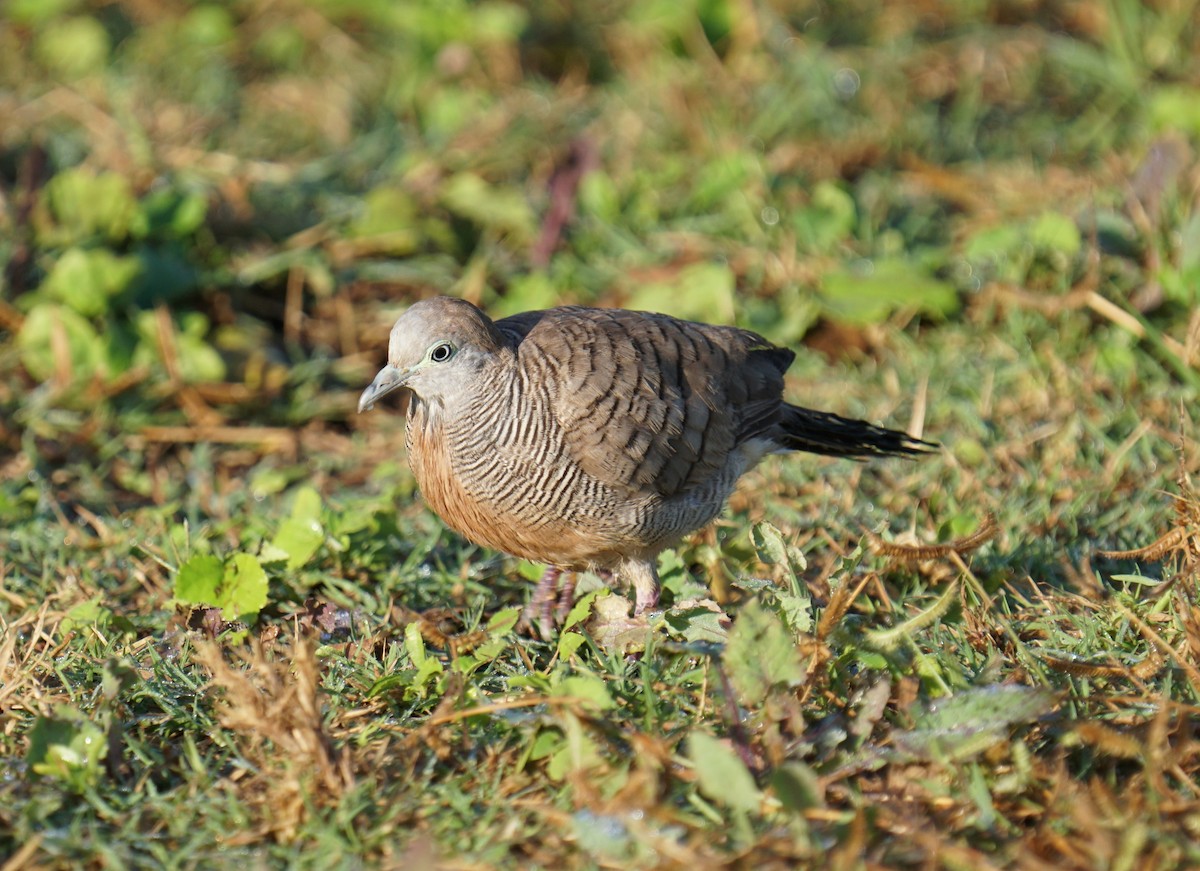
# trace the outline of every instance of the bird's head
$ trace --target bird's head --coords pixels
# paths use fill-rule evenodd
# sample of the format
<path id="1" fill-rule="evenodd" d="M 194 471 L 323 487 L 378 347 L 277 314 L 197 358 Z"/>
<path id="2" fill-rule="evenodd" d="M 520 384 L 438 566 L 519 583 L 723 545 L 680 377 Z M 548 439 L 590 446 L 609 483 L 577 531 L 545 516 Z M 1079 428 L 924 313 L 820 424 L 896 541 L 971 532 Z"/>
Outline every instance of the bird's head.
<path id="1" fill-rule="evenodd" d="M 368 410 L 381 398 L 403 387 L 424 399 L 438 399 L 464 390 L 475 375 L 500 348 L 502 340 L 489 318 L 468 301 L 447 297 L 437 297 L 415 303 L 400 316 L 390 332 L 387 363 L 360 397 L 358 412 Z"/>

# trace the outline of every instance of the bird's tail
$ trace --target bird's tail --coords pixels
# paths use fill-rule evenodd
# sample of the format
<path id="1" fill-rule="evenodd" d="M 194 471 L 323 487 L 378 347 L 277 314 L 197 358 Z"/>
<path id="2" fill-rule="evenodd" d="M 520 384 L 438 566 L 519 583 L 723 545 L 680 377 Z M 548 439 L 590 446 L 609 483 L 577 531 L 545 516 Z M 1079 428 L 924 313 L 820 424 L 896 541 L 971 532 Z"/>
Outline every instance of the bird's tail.
<path id="1" fill-rule="evenodd" d="M 927 452 L 939 447 L 934 443 L 912 437 L 903 432 L 874 425 L 865 421 L 847 418 L 834 414 L 786 404 L 780 421 L 783 432 L 781 443 L 784 448 L 838 457 L 861 458 L 880 456 L 913 455 Z"/>

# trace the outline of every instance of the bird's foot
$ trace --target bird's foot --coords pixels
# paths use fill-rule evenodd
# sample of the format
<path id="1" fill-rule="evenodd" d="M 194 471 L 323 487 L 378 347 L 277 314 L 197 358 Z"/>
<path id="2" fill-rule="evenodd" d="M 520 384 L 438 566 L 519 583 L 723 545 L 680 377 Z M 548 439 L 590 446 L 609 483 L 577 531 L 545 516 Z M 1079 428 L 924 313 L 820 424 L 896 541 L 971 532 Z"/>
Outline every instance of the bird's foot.
<path id="1" fill-rule="evenodd" d="M 626 564 L 624 573 L 635 590 L 635 603 L 634 616 L 641 615 L 657 606 L 661 589 L 656 569 L 653 563 L 645 561 L 631 561 Z"/>
<path id="2" fill-rule="evenodd" d="M 641 615 L 656 608 L 659 598 L 659 588 L 654 588 L 645 592 L 641 587 L 635 590 L 635 603 L 634 616 Z"/>

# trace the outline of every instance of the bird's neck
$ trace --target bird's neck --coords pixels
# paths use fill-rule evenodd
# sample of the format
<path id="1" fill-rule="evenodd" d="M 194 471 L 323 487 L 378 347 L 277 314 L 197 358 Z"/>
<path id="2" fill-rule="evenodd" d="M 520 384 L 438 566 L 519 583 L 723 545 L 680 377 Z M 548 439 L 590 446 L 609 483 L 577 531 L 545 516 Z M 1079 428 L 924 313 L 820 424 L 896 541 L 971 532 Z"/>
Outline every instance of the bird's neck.
<path id="1" fill-rule="evenodd" d="M 423 432 L 430 432 L 441 429 L 444 424 L 445 412 L 445 405 L 440 398 L 423 397 L 413 392 L 409 404 L 407 414 L 409 429 L 416 428 Z"/>

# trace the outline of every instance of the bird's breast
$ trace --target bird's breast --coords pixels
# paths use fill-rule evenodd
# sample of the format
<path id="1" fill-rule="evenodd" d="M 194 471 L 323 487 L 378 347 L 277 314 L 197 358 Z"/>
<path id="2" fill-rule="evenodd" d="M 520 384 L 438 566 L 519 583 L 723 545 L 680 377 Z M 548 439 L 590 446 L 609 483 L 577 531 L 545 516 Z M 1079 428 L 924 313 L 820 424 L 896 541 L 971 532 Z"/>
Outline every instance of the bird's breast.
<path id="1" fill-rule="evenodd" d="M 578 468 L 566 459 L 560 440 L 547 424 L 548 414 L 522 403 L 514 403 L 500 413 L 484 408 L 457 419 L 446 414 L 444 409 L 414 400 L 409 412 L 407 439 L 410 465 L 425 501 L 451 528 L 478 544 L 538 562 L 581 567 L 606 563 L 618 543 L 603 525 L 580 517 L 580 510 L 597 504 L 596 496 Z M 493 396 L 497 404 L 506 398 L 501 394 Z"/>
<path id="2" fill-rule="evenodd" d="M 548 398 L 504 384 L 480 392 L 475 400 L 459 408 L 414 399 L 409 409 L 408 442 L 410 463 L 425 501 L 449 526 L 475 543 L 531 560 L 567 567 L 605 566 L 631 554 L 654 553 L 710 521 L 718 513 L 740 475 L 761 458 L 766 441 L 734 450 L 721 467 L 683 492 L 665 498 L 652 488 L 619 487 L 592 474 L 569 445 Z"/>

